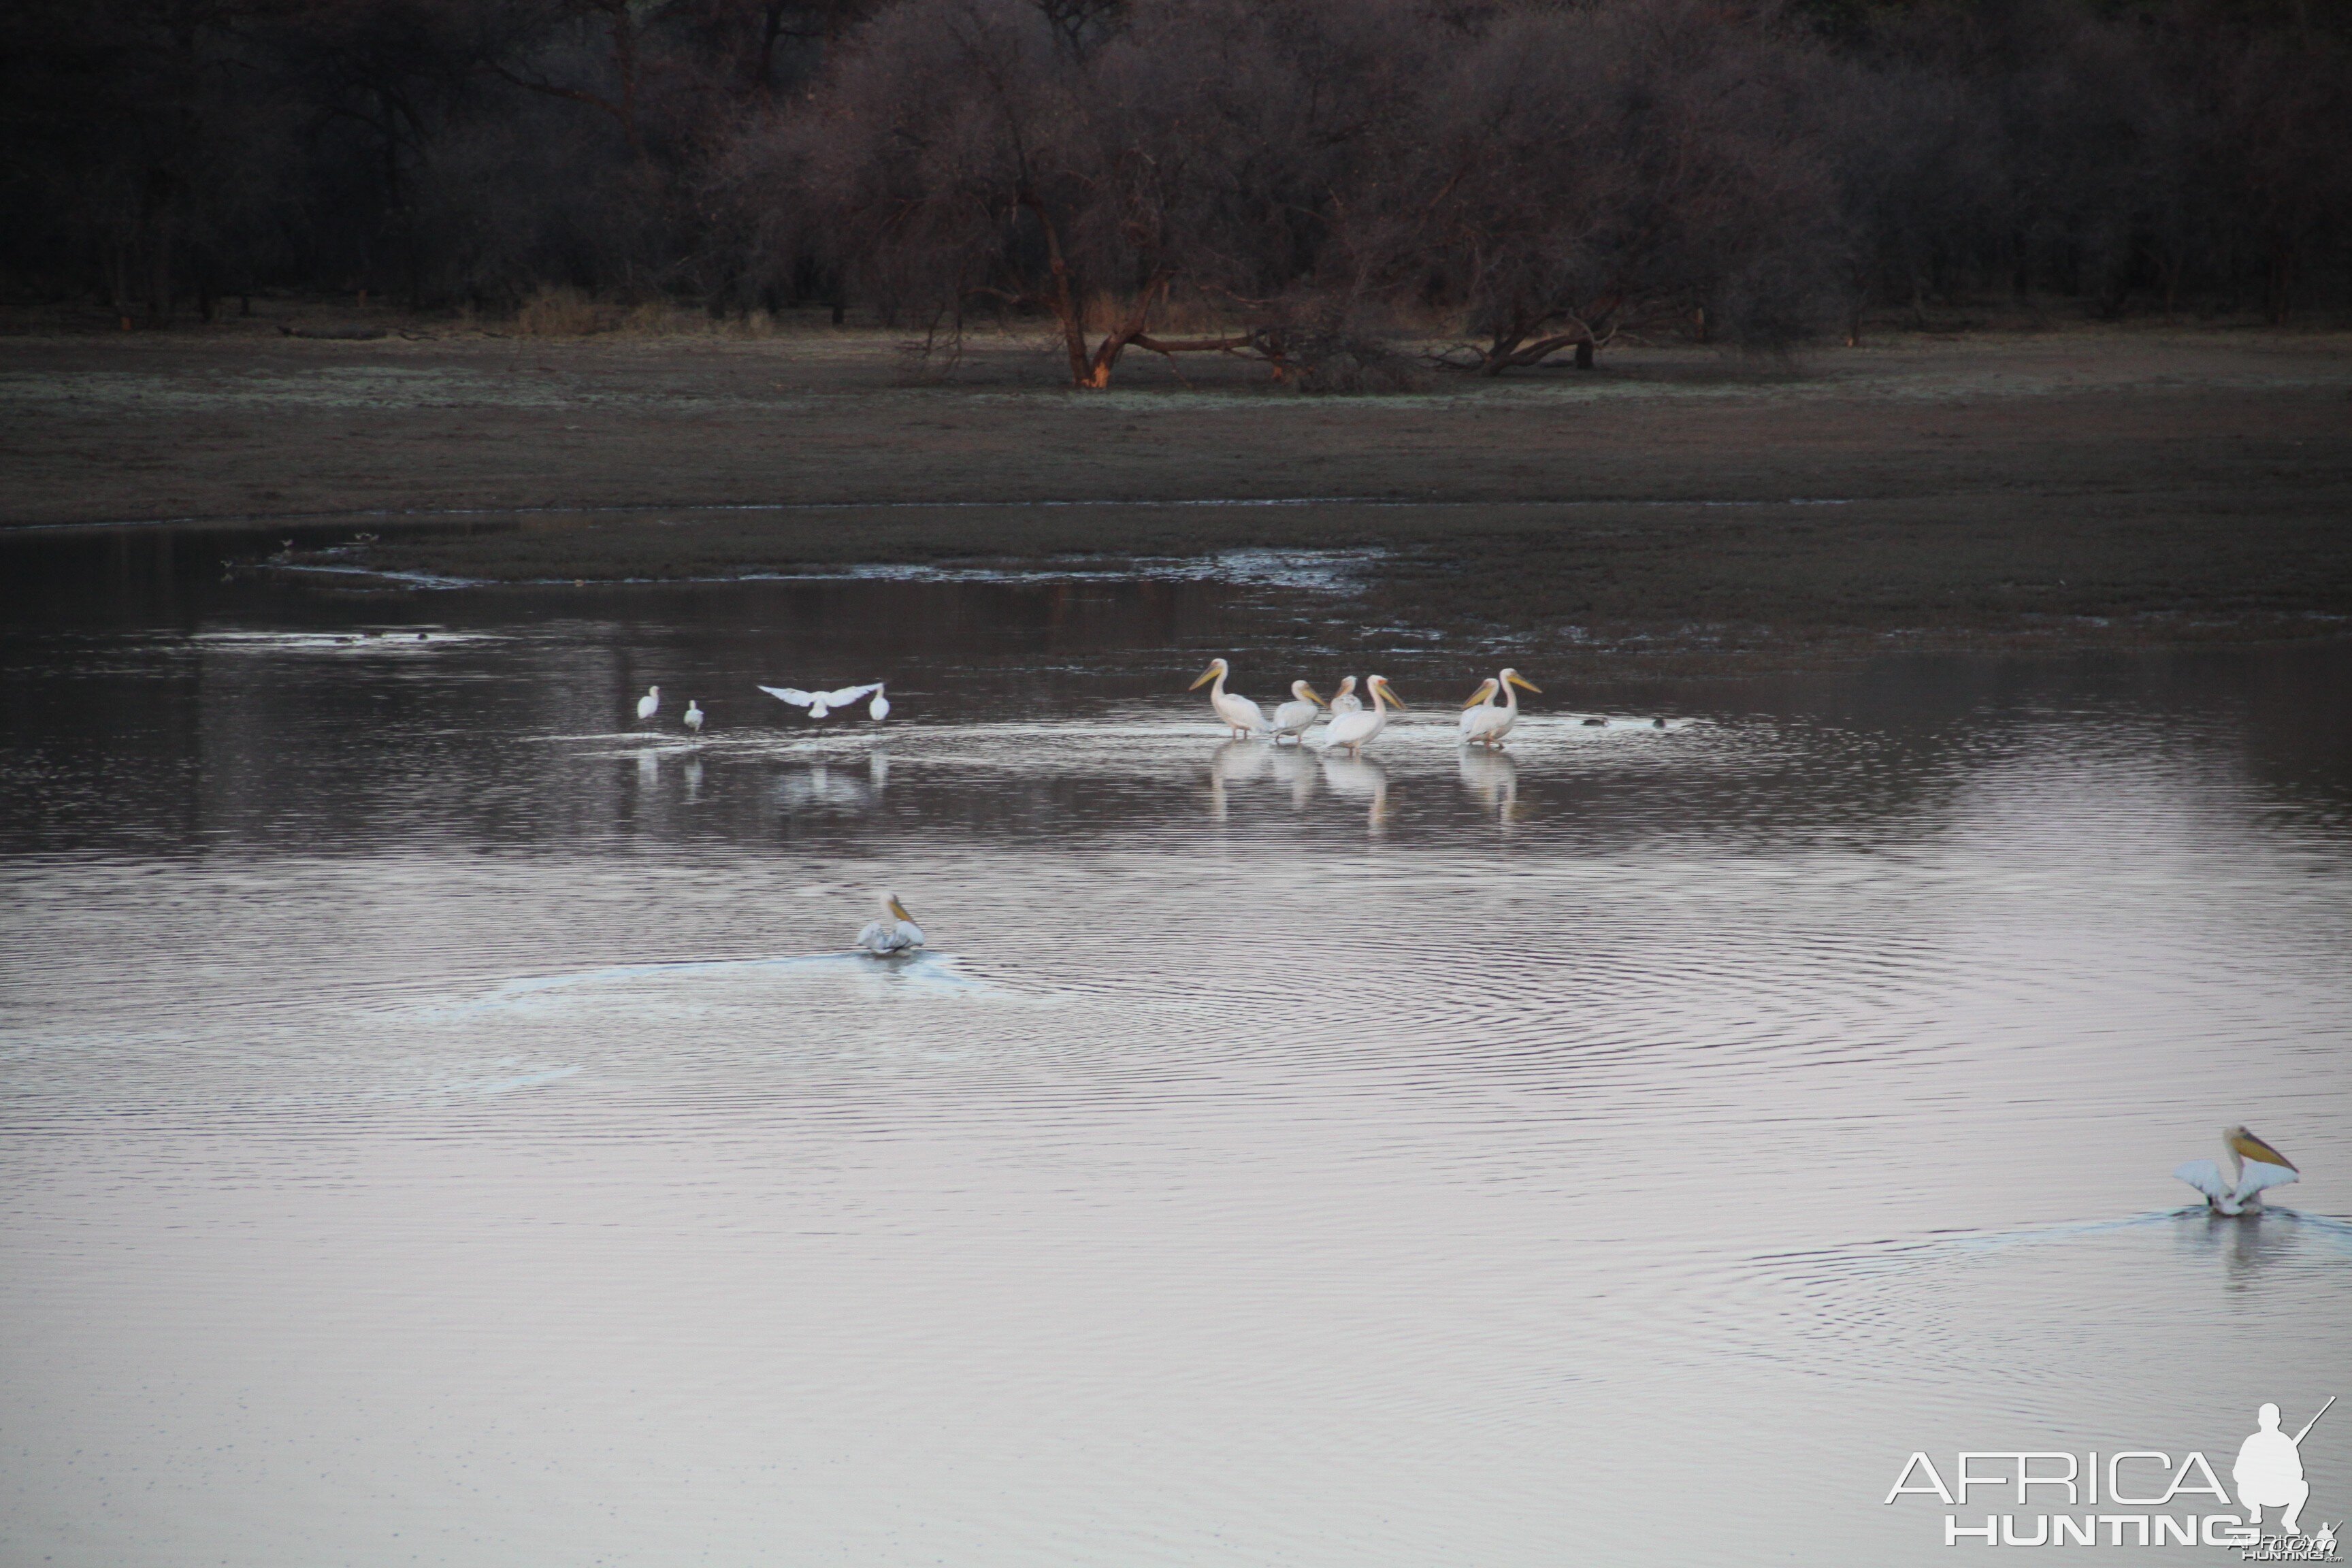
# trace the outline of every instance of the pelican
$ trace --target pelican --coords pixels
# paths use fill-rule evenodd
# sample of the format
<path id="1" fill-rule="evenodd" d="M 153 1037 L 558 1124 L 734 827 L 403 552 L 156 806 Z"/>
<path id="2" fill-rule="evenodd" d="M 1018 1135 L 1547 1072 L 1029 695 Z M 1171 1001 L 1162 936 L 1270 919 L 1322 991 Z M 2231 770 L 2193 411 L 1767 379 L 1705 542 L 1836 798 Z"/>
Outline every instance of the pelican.
<path id="1" fill-rule="evenodd" d="M 833 710 L 846 707 L 863 698 L 880 693 L 883 682 L 874 682 L 827 691 L 812 692 L 792 688 L 759 687 L 762 691 L 790 705 L 806 709 L 811 719 L 823 720 Z M 877 719 L 887 713 L 887 703 L 880 703 L 881 712 L 873 714 Z"/>
<path id="2" fill-rule="evenodd" d="M 2206 1195 L 2210 1213 L 2232 1216 L 2261 1212 L 2263 1189 L 2299 1181 L 2299 1173 L 2287 1157 L 2241 1124 L 2225 1129 L 2222 1135 L 2226 1159 L 2231 1168 L 2231 1180 L 2225 1184 L 2217 1162 L 2200 1159 L 2179 1165 L 2173 1174 Z"/>
<path id="3" fill-rule="evenodd" d="M 1213 708 L 1236 738 L 1244 739 L 1266 732 L 1270 724 L 1255 701 L 1224 690 L 1224 681 L 1231 670 L 1228 661 L 1221 657 L 1213 659 L 1209 667 L 1187 689 L 1194 689 L 1213 680 L 1210 697 Z"/>
<path id="4" fill-rule="evenodd" d="M 656 685 L 649 687 L 646 695 L 638 700 L 635 711 L 638 721 L 642 721 L 654 716 L 660 707 L 660 688 Z"/>
<path id="5" fill-rule="evenodd" d="M 856 935 L 855 946 L 877 956 L 892 956 L 914 952 L 924 947 L 925 936 L 895 892 L 886 891 L 880 895 L 879 903 L 885 918 L 869 922 Z"/>
<path id="6" fill-rule="evenodd" d="M 698 735 L 705 720 L 705 714 L 698 707 L 697 700 L 690 699 L 688 708 L 683 716 L 682 721 L 690 731 Z"/>
<path id="7" fill-rule="evenodd" d="M 1315 721 L 1323 706 L 1320 696 L 1304 680 L 1296 680 L 1291 687 L 1294 700 L 1279 705 L 1274 713 L 1273 737 L 1276 743 L 1286 735 L 1303 743 L 1303 734 Z"/>
<path id="8" fill-rule="evenodd" d="M 876 682 L 874 688 L 875 694 L 868 707 L 869 718 L 876 722 L 886 721 L 892 708 L 885 693 L 883 682 Z"/>
<path id="9" fill-rule="evenodd" d="M 1337 715 L 1327 728 L 1324 750 L 1343 749 L 1352 757 L 1360 755 L 1362 747 L 1377 738 L 1387 726 L 1387 704 L 1393 703 L 1401 711 L 1406 707 L 1389 686 L 1384 677 L 1373 674 L 1365 684 L 1374 701 L 1371 710 Z"/>
<path id="10" fill-rule="evenodd" d="M 1337 693 L 1328 705 L 1334 716 L 1341 713 L 1361 711 L 1362 700 L 1353 694 L 1359 679 L 1350 674 L 1343 678 Z"/>
<path id="11" fill-rule="evenodd" d="M 1497 677 L 1486 679 L 1465 706 L 1459 721 L 1462 743 L 1499 747 L 1519 718 L 1517 692 L 1519 689 L 1539 693 L 1541 689 L 1521 678 L 1515 669 L 1504 668 Z M 1497 708 L 1493 700 L 1497 694 L 1505 697 L 1505 705 Z"/>

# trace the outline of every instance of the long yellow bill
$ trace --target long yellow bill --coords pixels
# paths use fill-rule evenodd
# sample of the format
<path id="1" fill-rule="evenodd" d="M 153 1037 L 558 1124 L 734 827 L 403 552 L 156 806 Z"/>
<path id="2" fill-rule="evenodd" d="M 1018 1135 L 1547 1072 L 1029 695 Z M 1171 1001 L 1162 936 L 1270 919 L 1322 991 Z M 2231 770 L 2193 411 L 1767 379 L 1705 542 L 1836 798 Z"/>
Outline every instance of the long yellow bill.
<path id="1" fill-rule="evenodd" d="M 1187 690 L 1195 689 L 1213 679 L 1219 671 L 1213 668 L 1205 671 L 1188 687 Z"/>
<path id="2" fill-rule="evenodd" d="M 2231 1148 L 2244 1159 L 2294 1170 L 2297 1169 L 2285 1156 L 2261 1138 L 2250 1132 L 2242 1131 L 2229 1139 Z"/>
<path id="3" fill-rule="evenodd" d="M 1495 681 L 1490 678 L 1481 685 L 1461 706 L 1465 709 L 1476 706 L 1485 701 L 1495 689 Z"/>
<path id="4" fill-rule="evenodd" d="M 1509 678 L 1511 683 L 1526 690 L 1533 693 L 1541 694 L 1541 689 L 1533 683 L 1515 674 Z"/>

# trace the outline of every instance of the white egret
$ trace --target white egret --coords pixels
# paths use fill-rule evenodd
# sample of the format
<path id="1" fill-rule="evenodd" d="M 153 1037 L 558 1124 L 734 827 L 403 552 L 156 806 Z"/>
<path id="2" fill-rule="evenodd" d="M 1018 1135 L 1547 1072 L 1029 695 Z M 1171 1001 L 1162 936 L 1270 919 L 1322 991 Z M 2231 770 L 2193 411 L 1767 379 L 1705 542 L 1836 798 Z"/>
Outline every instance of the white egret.
<path id="1" fill-rule="evenodd" d="M 1295 680 L 1291 687 L 1294 700 L 1277 706 L 1273 718 L 1273 737 L 1276 743 L 1286 735 L 1303 743 L 1304 733 L 1314 723 L 1323 706 L 1322 700 L 1305 680 Z"/>
<path id="2" fill-rule="evenodd" d="M 1343 678 L 1337 692 L 1328 706 L 1335 716 L 1341 713 L 1361 711 L 1363 701 L 1354 694 L 1359 680 L 1355 676 L 1349 675 Z"/>
<path id="3" fill-rule="evenodd" d="M 877 956 L 890 956 L 911 952 L 924 947 L 925 936 L 895 892 L 886 891 L 880 895 L 880 906 L 886 918 L 869 922 L 857 934 L 855 946 Z"/>
<path id="4" fill-rule="evenodd" d="M 875 695 L 868 707 L 869 717 L 873 721 L 880 722 L 886 720 L 892 709 L 884 690 L 884 683 L 877 681 L 875 685 Z"/>
<path id="5" fill-rule="evenodd" d="M 1499 747 L 1518 721 L 1517 689 L 1540 693 L 1540 689 L 1521 678 L 1515 669 L 1504 668 L 1497 677 L 1486 680 L 1465 706 L 1459 721 L 1462 743 Z M 1493 699 L 1499 694 L 1505 698 L 1505 704 L 1497 708 Z"/>
<path id="6" fill-rule="evenodd" d="M 1265 733 L 1269 726 L 1264 712 L 1254 700 L 1224 690 L 1224 682 L 1230 671 L 1229 662 L 1221 657 L 1213 659 L 1209 667 L 1187 689 L 1193 689 L 1213 681 L 1210 696 L 1213 708 L 1236 738 L 1246 738 Z"/>
<path id="7" fill-rule="evenodd" d="M 2299 1172 L 2284 1155 L 2242 1125 L 2226 1128 L 2222 1134 L 2225 1155 L 2231 1173 L 2226 1183 L 2216 1161 L 2199 1160 L 2181 1164 L 2173 1174 L 2206 1195 L 2210 1213 L 2231 1216 L 2260 1212 L 2263 1190 L 2299 1180 Z"/>
<path id="8" fill-rule="evenodd" d="M 642 721 L 654 716 L 660 707 L 660 688 L 656 685 L 649 688 L 646 695 L 638 700 L 635 711 L 638 721 Z"/>
<path id="9" fill-rule="evenodd" d="M 698 735 L 705 721 L 705 714 L 698 707 L 697 700 L 690 699 L 688 707 L 684 715 L 682 721 L 690 731 Z"/>
<path id="10" fill-rule="evenodd" d="M 806 709 L 811 719 L 823 720 L 835 709 L 845 708 L 863 698 L 880 692 L 883 682 L 874 682 L 827 691 L 807 691 L 793 688 L 759 687 L 762 691 L 790 705 Z M 882 704 L 883 714 L 887 712 L 887 704 Z"/>
<path id="11" fill-rule="evenodd" d="M 1370 710 L 1336 715 L 1325 731 L 1325 751 L 1344 750 L 1352 757 L 1360 754 L 1362 747 L 1377 738 L 1386 728 L 1388 704 L 1392 703 L 1402 711 L 1407 707 L 1390 687 L 1384 677 L 1375 675 L 1369 677 L 1365 687 L 1371 695 L 1373 704 Z"/>

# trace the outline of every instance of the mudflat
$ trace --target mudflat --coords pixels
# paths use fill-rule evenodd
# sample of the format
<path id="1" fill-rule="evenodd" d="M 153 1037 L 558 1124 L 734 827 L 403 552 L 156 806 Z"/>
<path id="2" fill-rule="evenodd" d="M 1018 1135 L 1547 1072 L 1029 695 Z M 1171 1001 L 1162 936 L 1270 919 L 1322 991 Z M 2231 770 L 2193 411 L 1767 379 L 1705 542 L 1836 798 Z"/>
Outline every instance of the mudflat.
<path id="1" fill-rule="evenodd" d="M 1288 393 L 1244 361 L 1178 365 L 1134 355 L 1108 393 L 1058 386 L 1054 346 L 1035 336 L 979 336 L 953 365 L 914 360 L 887 333 L 813 327 L 762 339 L 674 333 L 553 340 L 434 330 L 364 342 L 293 339 L 260 322 L 182 331 L 0 338 L 0 521 L 15 526 L 249 520 L 308 523 L 299 548 L 239 563 L 251 571 L 335 563 L 505 583 L 734 576 L 886 563 L 1002 564 L 1194 555 L 1244 548 L 1382 552 L 1363 582 L 1368 620 L 1425 623 L 1595 652 L 1799 661 L 1899 647 L 2187 642 L 2342 635 L 2352 614 L 2352 334 L 2137 326 L 1889 338 L 1764 365 L 1700 349 L 1626 350 L 1586 373 L 1562 367 L 1489 382 L 1437 371 L 1422 392 L 1341 398 Z"/>

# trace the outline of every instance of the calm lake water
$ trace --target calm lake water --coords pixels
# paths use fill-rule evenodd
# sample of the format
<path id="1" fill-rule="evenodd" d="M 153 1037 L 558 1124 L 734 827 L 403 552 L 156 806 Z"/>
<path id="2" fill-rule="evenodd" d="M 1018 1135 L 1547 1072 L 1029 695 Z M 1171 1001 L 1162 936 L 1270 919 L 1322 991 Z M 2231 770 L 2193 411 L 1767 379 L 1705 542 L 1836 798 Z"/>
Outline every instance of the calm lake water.
<path id="1" fill-rule="evenodd" d="M 121 535 L 2 542 L 0 787 L 0 1562 L 103 1564 L 1884 1564 L 1948 1561 L 1940 1503 L 1884 1499 L 1914 1450 L 2205 1451 L 2223 1473 L 2265 1399 L 2299 1426 L 2352 1363 L 2352 647 L 2012 659 L 1912 657 L 1807 678 L 1610 684 L 1482 644 L 1360 630 L 1310 563 L 1234 562 L 1192 580 L 761 584 L 375 596 L 214 578 L 220 540 Z M 1189 680 L 1216 653 L 1254 697 L 1378 669 L 1416 707 L 1358 763 L 1225 740 Z M 2246 1121 L 2305 1169 L 2259 1223 L 2209 1221 L 2168 1173 Z M 1503 661 L 1545 687 L 1502 756 L 1453 745 L 1454 707 Z M 2309 1528 L 2352 1514 L 2352 1406 L 2305 1442 Z M 896 713 L 811 723 L 755 689 L 887 679 Z M 929 952 L 894 964 L 844 952 L 886 885 L 926 924 Z M 2234 1552 L 2122 1546 L 2082 1556 L 2225 1562 Z M 1994 1489 L 1958 1514 L 2025 1513 Z"/>

